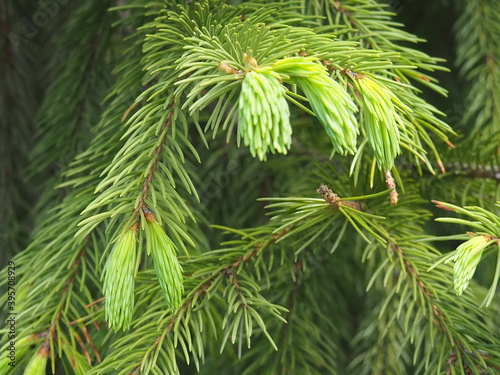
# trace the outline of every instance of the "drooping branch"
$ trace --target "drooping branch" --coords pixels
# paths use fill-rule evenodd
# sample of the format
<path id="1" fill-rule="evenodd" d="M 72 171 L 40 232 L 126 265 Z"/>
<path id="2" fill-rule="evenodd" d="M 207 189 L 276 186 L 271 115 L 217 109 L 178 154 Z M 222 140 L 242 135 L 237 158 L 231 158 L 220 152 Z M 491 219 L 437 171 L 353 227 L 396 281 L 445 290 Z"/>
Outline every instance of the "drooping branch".
<path id="1" fill-rule="evenodd" d="M 224 278 L 229 278 L 231 282 L 237 290 L 238 295 L 242 298 L 243 294 L 240 288 L 238 280 L 238 270 L 241 266 L 246 264 L 260 254 L 266 248 L 272 245 L 288 232 L 288 228 L 278 233 L 270 235 L 268 239 L 265 239 L 257 244 L 253 250 L 237 257 L 233 262 L 228 262 L 228 265 L 206 278 L 203 283 L 194 290 L 190 292 L 188 297 L 183 304 L 170 318 L 168 323 L 159 336 L 157 336 L 152 344 L 146 351 L 146 355 L 142 360 L 141 364 L 136 367 L 134 371 L 139 371 L 147 360 L 154 356 L 155 351 L 160 350 L 158 347 L 165 337 L 171 334 L 179 324 L 179 320 L 185 318 L 186 314 L 193 309 L 193 302 L 196 301 L 196 308 L 199 309 L 206 299 L 204 299 L 212 285 Z M 243 303 L 243 307 L 247 306 Z"/>

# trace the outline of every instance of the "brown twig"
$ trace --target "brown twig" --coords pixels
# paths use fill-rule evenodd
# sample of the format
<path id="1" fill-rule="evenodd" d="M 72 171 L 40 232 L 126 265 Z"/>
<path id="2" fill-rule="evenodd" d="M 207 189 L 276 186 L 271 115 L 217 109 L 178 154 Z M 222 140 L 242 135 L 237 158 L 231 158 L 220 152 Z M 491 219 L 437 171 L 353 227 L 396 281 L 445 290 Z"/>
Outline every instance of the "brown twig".
<path id="1" fill-rule="evenodd" d="M 86 308 L 88 308 L 92 306 L 105 300 L 105 297 L 102 297 L 92 302 L 91 303 L 84 306 Z"/>
<path id="2" fill-rule="evenodd" d="M 327 185 L 321 185 L 316 191 L 322 196 L 324 200 L 330 204 L 333 208 L 337 209 L 341 206 L 345 206 L 353 208 L 360 211 L 365 211 L 365 207 L 363 202 L 359 201 L 349 200 L 343 200 L 336 194 L 330 189 L 329 189 Z"/>
<path id="3" fill-rule="evenodd" d="M 162 151 L 166 141 L 168 132 L 164 131 L 171 126 L 172 122 L 172 118 L 174 113 L 175 103 L 174 103 L 171 108 L 167 116 L 166 120 L 161 129 L 161 132 L 165 132 L 164 133 L 161 140 L 159 144 L 154 151 L 152 157 L 153 155 L 154 160 L 152 165 L 148 172 L 146 177 L 143 182 L 142 189 L 142 195 L 139 202 L 138 209 L 146 212 L 147 208 L 145 203 L 149 193 L 151 183 L 154 177 L 154 174 L 158 166 Z"/>
<path id="4" fill-rule="evenodd" d="M 432 294 L 420 278 L 417 271 L 411 262 L 407 259 L 403 250 L 400 246 L 394 243 L 390 244 L 392 252 L 400 256 L 404 263 L 407 274 L 411 276 L 415 280 L 418 287 L 424 294 L 428 296 L 430 301 L 431 301 L 431 305 L 435 319 L 434 323 L 440 326 L 442 332 L 446 333 L 446 329 L 444 325 L 444 316 L 436 304 L 434 303 L 435 299 Z"/>

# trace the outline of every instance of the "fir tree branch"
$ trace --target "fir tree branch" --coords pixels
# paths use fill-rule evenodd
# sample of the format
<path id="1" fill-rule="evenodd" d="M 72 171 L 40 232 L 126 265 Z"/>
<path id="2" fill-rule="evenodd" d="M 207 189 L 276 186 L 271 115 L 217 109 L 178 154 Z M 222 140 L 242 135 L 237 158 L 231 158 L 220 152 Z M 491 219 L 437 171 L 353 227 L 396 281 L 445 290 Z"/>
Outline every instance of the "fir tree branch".
<path id="1" fill-rule="evenodd" d="M 461 16 L 457 23 L 458 29 L 457 37 L 459 47 L 457 51 L 458 58 L 457 63 L 461 68 L 461 74 L 471 86 L 468 97 L 468 103 L 462 126 L 470 128 L 466 134 L 476 141 L 484 142 L 483 136 L 488 138 L 497 134 L 497 125 L 500 121 L 500 108 L 498 104 L 500 96 L 500 75 L 497 68 L 500 57 L 498 38 L 500 34 L 500 20 L 498 2 L 486 0 L 476 0 L 460 4 L 461 10 Z M 496 154 L 498 150 L 494 149 L 488 151 Z"/>
<path id="2" fill-rule="evenodd" d="M 48 43 L 47 52 L 67 64 L 52 78 L 39 118 L 46 133 L 36 152 L 42 154 L 33 169 L 66 153 L 79 153 L 57 178 L 63 190 L 44 193 L 37 207 L 51 207 L 36 214 L 36 231 L 29 247 L 13 259 L 20 271 L 16 274 L 18 361 L 13 373 L 45 371 L 50 357 L 52 371 L 82 374 L 179 373 L 236 374 L 412 373 L 416 374 L 496 372 L 500 368 L 498 326 L 495 311 L 478 308 L 477 297 L 499 304 L 493 297 L 500 270 L 481 261 L 477 279 L 483 284 L 496 281 L 490 290 L 474 282 L 463 290 L 483 251 L 498 250 L 498 220 L 495 209 L 465 208 L 471 220 L 449 218 L 445 220 L 474 228 L 475 232 L 442 238 L 464 241 L 455 252 L 442 255 L 428 242 L 429 233 L 443 228 L 432 225 L 422 197 L 435 193 L 466 202 L 480 199 L 487 208 L 498 194 L 494 140 L 481 152 L 483 169 L 462 163 L 477 145 L 441 161 L 439 140 L 453 147 L 447 137 L 454 132 L 440 119 L 441 113 L 422 97 L 422 86 L 446 94 L 429 72 L 440 69 L 440 61 L 407 45 L 417 39 L 394 22 L 382 4 L 374 0 L 317 0 L 241 1 L 205 0 L 198 2 L 134 0 L 120 3 L 110 15 L 93 1 L 57 16 L 68 19 L 69 33 L 53 39 L 60 28 L 44 29 L 50 40 L 67 42 L 59 47 Z M 31 86 L 30 69 L 16 63 L 27 55 L 8 55 L 9 70 L 0 79 L 1 83 L 14 76 L 21 84 L 7 86 L 6 120 L 26 125 L 38 103 L 17 92 Z M 484 21 L 469 39 L 482 35 L 473 57 L 464 59 L 464 71 L 473 82 L 478 66 L 487 66 L 487 76 L 494 79 L 495 17 L 472 10 Z M 0 28 L 9 31 L 24 2 L 7 1 L 8 17 L 0 16 Z M 443 169 L 456 159 L 460 165 L 437 178 L 422 177 L 423 170 Z M 454 269 L 446 260 L 465 266 L 456 273 L 461 297 L 449 293 Z M 266 221 L 257 198 L 270 195 L 271 220 Z M 2 165 L 20 163 L 27 153 L 25 140 L 19 158 L 10 150 Z M 112 68 L 116 74 L 111 88 L 107 79 L 78 86 L 83 76 L 110 78 Z M 10 181 L 0 181 L 0 188 L 15 184 L 24 171 L 8 168 Z M 75 135 L 64 147 L 44 152 L 65 134 Z M 494 110 L 487 101 L 485 112 L 476 111 L 479 124 Z M 8 327 L 2 327 L 2 352 L 9 346 Z M 266 163 L 250 157 L 247 148 L 238 149 L 241 138 L 251 153 Z M 220 230 L 232 237 L 219 245 Z M 93 103 L 107 90 L 104 106 Z M 477 0 L 470 5 L 491 4 L 491 0 Z M 125 50 L 120 62 L 112 56 Z M 0 295 L 0 304 L 6 305 L 7 295 Z M 68 144 L 85 145 L 81 152 Z M 90 133 L 75 129 L 81 123 Z M 92 49 L 95 38 L 103 42 Z M 77 39 L 88 47 L 71 43 Z"/>
<path id="3" fill-rule="evenodd" d="M 40 83 L 36 81 L 40 69 L 36 61 L 38 49 L 34 46 L 30 48 L 21 43 L 19 32 L 23 11 L 35 11 L 33 4 L 20 1 L 4 1 L 0 6 L 0 114 L 0 188 L 0 246 L 3 250 L 0 256 L 0 264 L 5 265 L 8 259 L 25 247 L 31 237 L 31 231 L 34 212 L 29 208 L 34 204 L 35 192 L 32 185 L 26 183 L 25 173 L 25 166 L 30 163 L 26 152 L 33 147 L 33 140 L 31 136 L 35 126 L 34 117 L 35 111 L 39 104 Z"/>
<path id="4" fill-rule="evenodd" d="M 316 299 L 313 291 L 325 285 L 321 283 L 326 281 L 325 272 L 332 273 L 331 269 L 316 269 L 312 272 L 306 267 L 307 259 L 298 259 L 290 265 L 281 265 L 273 271 L 273 289 L 282 291 L 278 298 L 288 311 L 285 317 L 288 322 L 274 325 L 272 332 L 278 346 L 278 353 L 274 352 L 269 346 L 259 345 L 253 347 L 252 351 L 245 354 L 242 358 L 243 364 L 234 363 L 238 372 L 245 374 L 277 374 L 298 373 L 321 374 L 326 369 L 331 373 L 342 373 L 341 357 L 339 344 L 342 327 L 337 327 L 327 316 L 339 316 L 336 310 L 329 308 L 333 305 L 338 305 L 343 302 L 337 300 L 333 301 L 331 293 L 331 283 L 328 292 L 324 291 L 321 302 Z M 289 267 L 287 274 L 279 272 L 279 268 Z M 315 320 L 323 322 L 321 329 L 314 324 Z"/>
<path id="5" fill-rule="evenodd" d="M 98 115 L 105 88 L 110 81 L 108 70 L 102 68 L 109 64 L 111 52 L 109 45 L 112 38 L 111 25 L 113 21 L 108 10 L 111 1 L 87 2 L 78 8 L 71 18 L 66 31 L 60 35 L 57 45 L 58 50 L 52 57 L 51 67 L 53 71 L 54 79 L 47 91 L 43 102 L 37 114 L 38 130 L 36 145 L 31 155 L 30 175 L 46 175 L 50 168 L 60 168 L 65 165 L 86 145 L 78 144 L 82 137 L 78 134 L 86 134 L 98 119 Z M 82 28 L 82 24 L 86 24 L 86 28 Z"/>
<path id="6" fill-rule="evenodd" d="M 384 313 L 392 298 L 399 298 L 397 311 L 384 332 L 393 324 L 403 324 L 405 334 L 409 336 L 411 342 L 415 342 L 415 351 L 413 361 L 417 368 L 417 372 L 429 373 L 437 369 L 443 370 L 443 368 L 457 366 L 467 368 L 471 371 L 484 371 L 488 368 L 496 368 L 499 363 L 495 350 L 490 350 L 500 344 L 488 335 L 488 330 L 482 322 L 481 315 L 485 314 L 477 308 L 473 300 L 469 295 L 467 303 L 471 306 L 466 311 L 461 303 L 449 295 L 447 282 L 443 275 L 448 275 L 452 272 L 448 266 L 428 273 L 427 269 L 436 251 L 429 247 L 417 245 L 406 233 L 406 229 L 394 228 L 389 230 L 391 237 L 389 256 L 396 256 L 397 260 L 381 263 L 378 270 L 373 275 L 368 287 L 372 286 L 376 279 L 384 275 L 383 287 L 387 288 L 388 293 L 380 312 L 380 316 Z M 434 357 L 430 356 L 431 349 L 435 344 L 441 354 Z M 453 363 L 447 360 L 455 352 L 461 360 Z M 398 274 L 392 283 L 389 278 L 397 268 Z M 439 328 L 439 337 L 434 331 L 434 326 Z M 417 358 L 422 358 L 420 364 L 416 363 Z M 428 337 L 434 337 L 435 342 Z M 427 322 L 423 323 L 424 318 Z"/>
<path id="7" fill-rule="evenodd" d="M 153 152 L 152 156 L 153 160 L 152 164 L 150 168 L 146 173 L 146 177 L 143 182 L 142 195 L 136 208 L 143 211 L 147 210 L 146 202 L 150 188 L 150 185 L 154 177 L 154 174 L 158 166 L 163 149 L 165 143 L 167 139 L 167 134 L 166 129 L 171 127 L 172 123 L 172 118 L 174 111 L 175 103 L 173 103 L 171 109 L 168 113 L 166 120 L 160 131 L 162 137 L 157 147 Z"/>
<path id="8" fill-rule="evenodd" d="M 51 362 L 52 372 L 55 372 L 55 353 L 65 351 L 65 347 L 70 343 L 63 341 L 63 333 L 61 330 L 60 326 L 66 306 L 67 295 L 74 286 L 76 278 L 76 274 L 81 271 L 80 267 L 81 263 L 81 259 L 85 256 L 85 249 L 86 245 L 84 244 L 83 248 L 77 256 L 70 268 L 72 270 L 69 274 L 65 286 L 60 295 L 60 302 L 55 311 L 49 327 L 46 331 L 42 333 L 45 338 L 43 345 L 44 349 L 46 347 L 51 358 Z M 74 371 L 80 373 L 90 368 L 80 369 L 77 370 L 75 365 Z M 89 367 L 91 364 L 90 358 L 87 353 L 87 360 Z M 73 337 L 78 338 L 78 334 Z"/>
<path id="9" fill-rule="evenodd" d="M 258 230 L 259 237 L 255 237 L 250 233 L 237 242 L 233 249 L 209 252 L 184 266 L 197 271 L 185 280 L 186 287 L 189 291 L 181 308 L 174 312 L 170 311 L 164 312 L 161 308 L 157 310 L 158 321 L 154 323 L 143 326 L 138 323 L 146 317 L 141 317 L 132 324 L 138 327 L 133 334 L 123 337 L 113 353 L 104 359 L 102 363 L 94 368 L 91 373 L 103 371 L 116 367 L 119 362 L 123 373 L 135 371 L 148 372 L 165 366 L 162 353 L 170 353 L 178 342 L 194 342 L 198 344 L 189 345 L 189 350 L 185 352 L 185 359 L 189 364 L 189 355 L 188 351 L 192 351 L 192 357 L 199 367 L 198 358 L 204 358 L 202 345 L 199 341 L 201 337 L 196 336 L 194 332 L 206 332 L 208 322 L 213 321 L 210 310 L 210 305 L 215 303 L 219 304 L 223 293 L 222 288 L 226 282 L 226 287 L 236 287 L 238 295 L 248 301 L 248 308 L 256 312 L 254 306 L 271 311 L 278 319 L 281 308 L 253 295 L 246 284 L 244 292 L 237 279 L 245 273 L 246 267 L 251 269 L 256 257 L 261 257 L 269 246 L 282 237 L 286 232 L 274 234 L 267 230 L 263 234 Z M 122 350 L 137 333 L 148 340 L 141 343 L 141 347 L 136 349 L 133 360 L 129 360 L 125 365 L 122 361 L 123 355 Z M 178 364 L 170 362 L 168 366 L 170 373 L 178 373 Z M 208 270 L 201 272 L 197 269 L 196 264 L 210 264 Z M 197 314 L 209 314 L 198 322 Z M 224 262 L 214 262 L 214 254 Z M 191 330 L 186 330 L 185 326 L 194 325 Z M 227 314 L 234 314 L 231 309 Z M 227 302 L 223 308 L 228 309 Z M 198 325 L 203 321 L 203 326 Z"/>

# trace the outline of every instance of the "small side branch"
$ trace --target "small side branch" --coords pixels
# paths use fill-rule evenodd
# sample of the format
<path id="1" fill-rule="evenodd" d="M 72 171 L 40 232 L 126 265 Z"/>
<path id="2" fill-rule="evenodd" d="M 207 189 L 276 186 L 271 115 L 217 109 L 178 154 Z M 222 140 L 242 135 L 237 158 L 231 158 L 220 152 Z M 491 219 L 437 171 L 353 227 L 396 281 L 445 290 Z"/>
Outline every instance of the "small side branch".
<path id="1" fill-rule="evenodd" d="M 193 292 L 191 297 L 185 301 L 183 305 L 179 309 L 173 316 L 166 328 L 155 340 L 151 346 L 147 351 L 148 355 L 143 358 L 143 362 L 152 357 L 154 353 L 158 348 L 163 338 L 172 332 L 178 320 L 181 319 L 183 314 L 188 311 L 194 300 L 200 302 L 207 291 L 217 279 L 221 275 L 232 278 L 232 281 L 240 296 L 242 295 L 239 284 L 236 277 L 236 271 L 238 267 L 252 259 L 262 251 L 266 247 L 273 244 L 288 232 L 290 228 L 285 228 L 284 230 L 276 234 L 270 236 L 270 241 L 264 241 L 255 246 L 254 250 L 247 254 L 239 257 L 229 266 L 228 266 L 208 277 L 204 283 Z M 132 373 L 138 373 L 143 363 L 141 363 Z"/>
<path id="2" fill-rule="evenodd" d="M 357 201 L 351 200 L 353 201 L 343 200 L 341 198 L 330 189 L 329 189 L 327 185 L 321 185 L 316 191 L 322 196 L 324 200 L 330 204 L 334 209 L 338 209 L 340 205 L 341 206 L 345 206 L 353 208 L 360 211 L 364 211 L 366 210 L 363 202 Z"/>
<path id="3" fill-rule="evenodd" d="M 152 165 L 147 174 L 143 182 L 142 189 L 142 195 L 139 202 L 138 209 L 147 212 L 146 201 L 148 197 L 150 189 L 154 176 L 156 170 L 166 141 L 168 132 L 165 131 L 165 129 L 170 128 L 172 124 L 172 120 L 175 108 L 175 102 L 171 107 L 166 119 L 166 120 L 161 129 L 161 133 L 163 133 L 162 138 L 159 144 L 154 151 L 152 156 L 154 160 Z"/>
<path id="4" fill-rule="evenodd" d="M 435 298 L 426 286 L 422 281 L 417 271 L 411 262 L 407 258 L 402 248 L 398 245 L 392 242 L 390 245 L 393 252 L 399 256 L 402 260 L 404 262 L 406 273 L 414 279 L 418 287 L 423 294 L 427 296 L 430 302 L 435 319 L 434 324 L 438 325 L 443 333 L 448 333 L 444 324 L 445 317 L 435 302 Z"/>

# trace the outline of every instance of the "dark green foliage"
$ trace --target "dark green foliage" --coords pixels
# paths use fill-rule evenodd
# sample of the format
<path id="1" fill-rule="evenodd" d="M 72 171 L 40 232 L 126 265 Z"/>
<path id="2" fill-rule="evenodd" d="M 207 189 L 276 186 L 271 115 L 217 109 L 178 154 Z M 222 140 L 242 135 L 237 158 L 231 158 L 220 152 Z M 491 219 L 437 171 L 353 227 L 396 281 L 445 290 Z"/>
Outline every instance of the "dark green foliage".
<path id="1" fill-rule="evenodd" d="M 429 56 L 384 4 L 371 0 L 193 1 L 151 0 L 66 2 L 57 6 L 34 37 L 20 39 L 23 16 L 37 14 L 44 4 L 9 0 L 0 5 L 0 26 L 5 35 L 1 42 L 1 221 L 2 267 L 8 260 L 16 264 L 16 367 L 8 366 L 9 326 L 1 326 L 0 374 L 15 374 L 124 374 L 494 374 L 500 371 L 499 303 L 497 288 L 500 272 L 499 163 L 500 33 L 499 6 L 495 0 L 459 1 L 456 29 L 458 75 L 469 92 L 462 122 L 451 127 L 432 99 L 448 94 L 435 77 L 446 72 L 442 59 Z M 8 314 L 8 293 L 1 293 L 0 303 Z M 10 279 L 2 277 L 0 284 L 5 291 Z M 42 68 L 33 63 L 37 57 L 46 63 Z"/>

